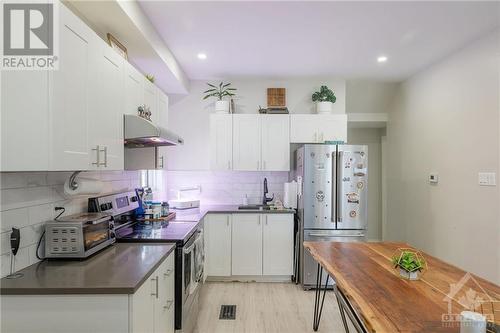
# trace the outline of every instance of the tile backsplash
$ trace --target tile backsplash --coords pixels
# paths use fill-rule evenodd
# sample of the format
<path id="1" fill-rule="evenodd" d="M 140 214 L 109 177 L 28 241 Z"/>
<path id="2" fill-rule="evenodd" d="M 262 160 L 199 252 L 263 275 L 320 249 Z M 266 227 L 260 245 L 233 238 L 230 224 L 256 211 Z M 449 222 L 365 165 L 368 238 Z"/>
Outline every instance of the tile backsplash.
<path id="1" fill-rule="evenodd" d="M 246 194 L 250 204 L 261 203 L 263 191 L 263 181 L 266 176 L 268 183 L 269 195 L 270 197 L 273 193 L 283 199 L 283 193 L 284 183 L 288 181 L 288 172 L 241 172 L 229 171 L 225 172 L 205 171 L 166 171 L 167 183 L 167 193 L 168 199 L 176 198 L 177 190 L 182 187 L 201 186 L 201 192 L 184 192 L 182 197 L 193 197 L 201 199 L 201 204 L 242 204 L 244 198 Z"/>
<path id="2" fill-rule="evenodd" d="M 86 211 L 88 196 L 66 197 L 63 190 L 63 184 L 70 176 L 72 172 L 20 172 L 16 173 L 0 173 L 0 187 L 1 191 L 0 204 L 0 270 L 2 278 L 10 272 L 10 237 L 11 227 L 19 228 L 21 232 L 21 245 L 16 257 L 15 268 L 19 270 L 38 261 L 36 257 L 36 247 L 46 221 L 51 220 L 60 212 L 55 212 L 54 207 L 59 206 L 65 207 L 65 215 Z M 100 172 L 83 172 L 78 177 L 100 180 L 104 183 L 104 188 L 102 193 L 106 193 L 138 187 L 140 183 L 140 175 L 138 171 L 104 171 Z"/>
<path id="3" fill-rule="evenodd" d="M 18 172 L 14 173 L 0 173 L 0 277 L 8 276 L 10 268 L 10 234 L 12 226 L 21 230 L 21 244 L 15 260 L 15 269 L 19 270 L 37 262 L 36 247 L 43 230 L 45 222 L 56 217 L 58 213 L 53 208 L 60 206 L 66 208 L 65 215 L 87 211 L 87 200 L 89 196 L 82 196 L 69 198 L 64 194 L 63 187 L 64 183 L 70 176 L 72 172 Z M 241 204 L 246 194 L 250 203 L 260 203 L 262 199 L 264 177 L 267 177 L 269 192 L 283 198 L 283 185 L 288 179 L 288 172 L 224 172 L 202 171 L 162 171 L 160 175 L 156 170 L 154 184 L 164 190 L 157 189 L 158 199 L 175 198 L 177 190 L 182 187 L 201 186 L 201 193 L 186 193 L 187 196 L 195 196 L 200 198 L 203 204 Z M 114 192 L 125 189 L 132 189 L 140 186 L 141 178 L 141 171 L 104 171 L 100 172 L 83 172 L 78 177 L 100 180 L 105 184 L 102 193 Z"/>

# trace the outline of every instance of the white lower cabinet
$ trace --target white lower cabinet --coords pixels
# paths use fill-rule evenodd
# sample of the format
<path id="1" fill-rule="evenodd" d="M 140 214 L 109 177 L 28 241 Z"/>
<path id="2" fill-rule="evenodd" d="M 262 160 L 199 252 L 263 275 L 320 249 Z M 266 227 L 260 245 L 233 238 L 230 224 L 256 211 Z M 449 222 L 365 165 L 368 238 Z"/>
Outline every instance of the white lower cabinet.
<path id="1" fill-rule="evenodd" d="M 205 219 L 204 227 L 205 233 L 205 244 L 206 260 L 205 258 L 206 272 L 207 276 L 231 276 L 231 221 L 232 217 L 231 214 L 209 214 Z"/>
<path id="2" fill-rule="evenodd" d="M 262 275 L 262 218 L 261 214 L 233 214 L 232 239 L 232 275 Z"/>
<path id="3" fill-rule="evenodd" d="M 207 277 L 216 279 L 222 277 L 241 276 L 286 277 L 292 275 L 293 269 L 294 229 L 293 214 L 283 214 L 235 213 L 233 214 L 210 214 L 206 217 L 204 226 L 205 230 L 206 266 L 206 273 Z"/>
<path id="4" fill-rule="evenodd" d="M 262 216 L 264 217 L 263 229 L 263 275 L 293 275 L 294 233 L 293 214 L 266 214 Z"/>
<path id="5" fill-rule="evenodd" d="M 75 294 L 53 295 L 2 295 L 2 320 L 0 324 L 0 331 L 12 333 L 42 332 L 61 333 L 73 332 L 140 333 L 174 333 L 175 329 L 174 278 L 174 265 L 175 251 L 170 254 L 139 288 L 134 294 Z"/>

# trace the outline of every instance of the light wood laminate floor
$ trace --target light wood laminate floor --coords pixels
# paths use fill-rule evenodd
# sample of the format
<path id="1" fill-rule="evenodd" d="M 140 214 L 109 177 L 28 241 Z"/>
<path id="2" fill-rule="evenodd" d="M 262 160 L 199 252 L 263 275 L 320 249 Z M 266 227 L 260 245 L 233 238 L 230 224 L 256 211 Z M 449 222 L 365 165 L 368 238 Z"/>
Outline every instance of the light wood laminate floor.
<path id="1" fill-rule="evenodd" d="M 294 333 L 313 332 L 312 325 L 314 305 L 314 291 L 303 291 L 301 287 L 291 283 L 268 283 L 206 282 L 202 288 L 200 298 L 200 310 L 195 333 Z M 327 292 L 322 318 L 318 332 L 344 332 L 335 297 L 333 292 Z M 220 306 L 224 304 L 229 305 L 237 305 L 236 320 L 219 320 Z"/>

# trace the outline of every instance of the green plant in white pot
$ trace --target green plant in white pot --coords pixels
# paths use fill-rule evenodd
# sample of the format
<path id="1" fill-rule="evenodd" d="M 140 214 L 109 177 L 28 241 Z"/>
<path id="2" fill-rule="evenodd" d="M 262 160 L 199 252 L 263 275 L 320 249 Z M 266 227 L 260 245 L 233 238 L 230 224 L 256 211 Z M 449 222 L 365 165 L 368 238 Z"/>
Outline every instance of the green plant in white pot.
<path id="1" fill-rule="evenodd" d="M 417 251 L 411 249 L 403 248 L 402 249 L 398 249 L 392 257 L 392 263 L 394 267 L 399 271 L 400 276 L 406 279 L 411 280 L 418 280 L 423 272 L 427 269 L 427 265 L 425 260 L 421 254 Z"/>
<path id="2" fill-rule="evenodd" d="M 333 107 L 333 105 L 336 101 L 336 97 L 334 92 L 326 86 L 320 86 L 320 91 L 315 92 L 312 96 L 312 102 L 316 102 L 317 108 L 317 114 L 331 114 Z"/>
<path id="3" fill-rule="evenodd" d="M 203 92 L 206 94 L 203 99 L 204 100 L 213 97 L 218 99 L 215 103 L 215 109 L 216 113 L 229 113 L 229 101 L 225 100 L 224 101 L 224 97 L 231 97 L 235 95 L 236 88 L 232 88 L 230 83 L 220 82 L 218 86 L 208 83 L 209 89 Z"/>

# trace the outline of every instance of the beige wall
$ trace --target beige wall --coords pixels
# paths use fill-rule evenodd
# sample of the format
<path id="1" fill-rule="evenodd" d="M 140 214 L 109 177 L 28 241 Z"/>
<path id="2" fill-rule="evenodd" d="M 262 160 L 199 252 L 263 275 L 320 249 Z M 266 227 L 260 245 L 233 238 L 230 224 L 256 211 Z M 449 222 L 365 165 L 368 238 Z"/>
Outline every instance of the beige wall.
<path id="1" fill-rule="evenodd" d="M 499 196 L 498 187 L 482 187 L 478 185 L 478 172 L 498 172 L 499 158 L 499 32 L 497 31 L 472 44 L 402 84 L 391 113 L 387 131 L 388 149 L 388 167 L 387 171 L 388 185 L 388 234 L 389 239 L 406 240 L 411 244 L 456 265 L 493 281 L 500 283 L 499 227 Z M 430 185 L 427 180 L 430 172 L 439 172 L 439 185 Z"/>

